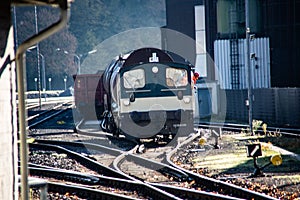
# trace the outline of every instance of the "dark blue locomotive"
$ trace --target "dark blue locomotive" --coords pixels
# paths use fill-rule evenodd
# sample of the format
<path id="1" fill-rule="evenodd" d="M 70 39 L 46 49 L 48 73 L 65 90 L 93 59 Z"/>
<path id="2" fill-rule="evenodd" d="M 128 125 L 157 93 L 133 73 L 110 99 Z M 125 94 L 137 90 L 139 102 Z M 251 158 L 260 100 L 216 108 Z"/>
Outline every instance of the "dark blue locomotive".
<path id="1" fill-rule="evenodd" d="M 143 48 L 131 52 L 127 54 L 116 57 L 105 70 L 96 74 L 83 74 L 74 76 L 75 83 L 74 88 L 76 106 L 85 119 L 93 119 L 97 118 L 101 123 L 101 128 L 105 131 L 117 135 L 121 134 L 137 138 L 150 138 L 159 135 L 168 136 L 175 136 L 179 133 L 186 134 L 193 132 L 194 112 L 195 101 L 194 100 L 192 78 L 192 66 L 179 57 L 155 48 Z M 181 61 L 176 63 L 174 59 Z"/>
<path id="2" fill-rule="evenodd" d="M 103 92 L 96 92 L 96 94 L 103 94 L 100 101 L 103 102 L 97 109 L 104 110 L 101 120 L 101 127 L 104 131 L 112 133 L 115 135 L 123 134 L 126 136 L 136 138 L 151 138 L 158 135 L 169 136 L 174 136 L 181 133 L 186 134 L 193 132 L 193 112 L 195 104 L 193 92 L 192 79 L 192 66 L 187 63 L 177 63 L 172 59 L 175 57 L 164 51 L 154 48 L 142 48 L 117 57 L 111 63 L 105 70 L 101 76 L 102 84 L 97 85 Z"/>

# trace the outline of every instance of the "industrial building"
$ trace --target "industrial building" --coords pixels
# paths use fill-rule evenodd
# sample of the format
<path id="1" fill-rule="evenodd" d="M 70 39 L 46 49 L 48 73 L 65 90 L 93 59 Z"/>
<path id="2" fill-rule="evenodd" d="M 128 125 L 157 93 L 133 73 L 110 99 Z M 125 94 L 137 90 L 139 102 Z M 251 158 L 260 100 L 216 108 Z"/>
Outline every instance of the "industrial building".
<path id="1" fill-rule="evenodd" d="M 215 0 L 211 1 L 193 0 L 182 1 L 178 0 L 166 0 L 167 28 L 178 31 L 192 38 L 203 47 L 205 51 L 199 51 L 195 46 L 195 60 L 196 70 L 200 71 L 201 81 L 198 85 L 199 90 L 200 115 L 205 116 L 224 114 L 227 120 L 235 120 L 247 122 L 248 116 L 248 108 L 245 103 L 247 99 L 247 71 L 245 64 L 246 29 L 245 24 L 245 0 Z M 250 0 L 249 7 L 250 48 L 251 58 L 250 64 L 253 93 L 254 97 L 253 106 L 253 117 L 274 124 L 285 126 L 299 126 L 300 112 L 300 94 L 299 90 L 300 82 L 299 76 L 300 70 L 296 57 L 300 55 L 300 43 L 298 35 L 300 35 L 300 14 L 296 11 L 300 6 L 300 2 L 295 0 L 270 0 L 266 1 L 256 0 Z M 217 88 L 226 93 L 226 105 L 222 104 L 223 99 L 213 97 Z"/>

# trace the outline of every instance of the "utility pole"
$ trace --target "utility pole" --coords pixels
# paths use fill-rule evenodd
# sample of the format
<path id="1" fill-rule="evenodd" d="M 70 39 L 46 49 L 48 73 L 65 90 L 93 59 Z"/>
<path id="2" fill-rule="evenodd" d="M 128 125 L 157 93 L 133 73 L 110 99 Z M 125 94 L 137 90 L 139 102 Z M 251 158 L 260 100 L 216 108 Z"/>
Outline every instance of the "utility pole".
<path id="1" fill-rule="evenodd" d="M 38 70 L 37 68 L 38 74 L 38 84 L 39 100 L 39 107 L 41 110 L 41 81 L 40 66 L 40 60 L 39 56 L 40 52 L 39 48 L 39 44 L 36 44 L 37 54 L 37 62 Z M 35 20 L 35 29 L 37 35 L 38 33 L 38 19 L 37 10 L 37 6 L 34 6 Z"/>
<path id="2" fill-rule="evenodd" d="M 72 55 L 77 59 L 77 63 L 78 67 L 77 70 L 77 74 L 81 74 L 81 59 L 83 55 L 87 55 L 96 53 L 98 51 L 95 49 L 93 50 L 92 50 L 84 54 L 78 54 L 80 55 L 73 53 L 69 53 L 69 52 L 65 50 L 65 51 L 62 52 L 67 55 Z"/>
<path id="3" fill-rule="evenodd" d="M 249 13 L 249 0 L 245 0 L 245 12 L 246 38 L 246 54 L 245 58 L 246 58 L 245 66 L 247 70 L 248 74 L 247 72 L 248 91 L 248 99 L 246 104 L 248 107 L 248 111 L 249 127 L 250 133 L 253 134 L 252 121 L 253 121 L 252 117 L 253 107 L 252 109 L 253 104 L 252 85 L 252 77 L 250 61 L 250 32 Z"/>

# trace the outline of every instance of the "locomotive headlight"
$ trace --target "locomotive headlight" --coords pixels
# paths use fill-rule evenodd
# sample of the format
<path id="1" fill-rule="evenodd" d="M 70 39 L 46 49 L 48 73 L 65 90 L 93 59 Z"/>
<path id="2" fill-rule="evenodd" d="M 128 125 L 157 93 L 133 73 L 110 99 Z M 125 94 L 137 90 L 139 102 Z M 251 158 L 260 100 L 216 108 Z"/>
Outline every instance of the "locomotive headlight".
<path id="1" fill-rule="evenodd" d="M 130 104 L 130 103 L 129 99 L 125 99 L 124 101 L 123 99 L 123 103 L 125 106 L 129 106 Z"/>
<path id="2" fill-rule="evenodd" d="M 177 96 L 178 99 L 181 100 L 183 99 L 183 95 L 182 91 L 178 91 Z"/>
<path id="3" fill-rule="evenodd" d="M 159 72 L 158 71 L 158 67 L 157 66 L 153 66 L 152 68 L 152 72 L 155 73 Z"/>
<path id="4" fill-rule="evenodd" d="M 116 109 L 117 107 L 117 105 L 114 101 L 111 105 L 113 109 Z"/>
<path id="5" fill-rule="evenodd" d="M 188 104 L 189 103 L 191 102 L 191 98 L 189 97 L 184 97 L 183 99 L 184 103 Z"/>

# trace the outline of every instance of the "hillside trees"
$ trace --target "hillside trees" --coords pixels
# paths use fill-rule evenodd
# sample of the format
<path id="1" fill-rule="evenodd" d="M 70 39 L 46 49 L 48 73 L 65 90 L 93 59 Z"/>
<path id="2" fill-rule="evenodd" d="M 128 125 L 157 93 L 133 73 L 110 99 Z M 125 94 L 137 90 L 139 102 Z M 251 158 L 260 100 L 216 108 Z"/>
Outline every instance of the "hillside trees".
<path id="1" fill-rule="evenodd" d="M 38 59 L 42 80 L 44 78 L 41 72 L 44 58 L 45 64 L 45 75 L 47 85 L 48 83 L 48 78 L 51 78 L 52 89 L 62 89 L 64 84 L 63 79 L 66 75 L 71 83 L 71 75 L 76 73 L 77 64 L 76 63 L 73 56 L 69 56 L 63 53 L 63 49 L 69 52 L 75 52 L 77 47 L 77 40 L 66 28 L 51 36 L 38 44 L 40 56 L 38 58 L 37 49 L 37 45 L 26 52 L 27 62 L 26 61 L 27 81 L 27 86 L 28 90 L 35 90 L 37 86 L 34 79 L 39 77 L 38 74 Z M 16 33 L 16 41 L 17 45 L 21 44 L 22 42 L 36 34 L 36 30 L 39 32 L 59 20 L 59 13 L 56 9 L 45 7 L 36 7 L 36 13 L 34 7 L 24 7 L 17 9 L 17 16 L 16 20 L 17 24 Z M 48 84 L 46 88 L 50 88 Z M 59 48 L 62 51 L 58 51 Z"/>
<path id="2" fill-rule="evenodd" d="M 165 0 L 148 1 L 142 0 L 75 0 L 71 6 L 71 14 L 70 19 L 66 28 L 58 33 L 39 43 L 40 54 L 44 55 L 46 68 L 46 78 L 52 78 L 52 88 L 60 89 L 63 88 L 63 79 L 66 75 L 69 81 L 73 80 L 70 77 L 77 72 L 78 61 L 74 55 L 83 55 L 81 59 L 81 64 L 85 59 L 85 55 L 90 51 L 96 48 L 103 41 L 122 32 L 132 29 L 144 27 L 161 27 L 166 24 L 165 13 Z M 22 44 L 20 43 L 36 33 L 35 20 L 37 19 L 38 32 L 42 30 L 57 21 L 59 17 L 59 11 L 53 8 L 37 6 L 37 14 L 35 19 L 35 8 L 31 7 L 17 7 L 16 19 L 17 29 L 17 44 Z M 38 75 L 37 66 L 37 53 L 36 49 L 32 49 L 27 55 L 27 77 L 29 90 L 35 89 L 35 85 L 34 78 Z M 124 46 L 129 41 L 119 41 L 117 45 Z M 111 59 L 118 55 L 110 55 L 108 52 L 107 59 Z M 41 55 L 40 57 L 40 67 L 42 64 Z M 100 55 L 93 54 L 98 58 Z M 64 53 L 66 50 L 69 54 Z M 69 82 L 68 86 L 73 83 Z"/>
<path id="3" fill-rule="evenodd" d="M 69 30 L 75 35 L 79 42 L 77 52 L 82 53 L 88 52 L 100 43 L 109 38 L 119 33 L 132 29 L 144 27 L 161 27 L 166 25 L 165 12 L 165 0 L 148 1 L 142 0 L 87 0 L 85 1 L 75 1 L 72 6 L 72 9 Z M 116 55 L 112 55 L 113 59 Z"/>

